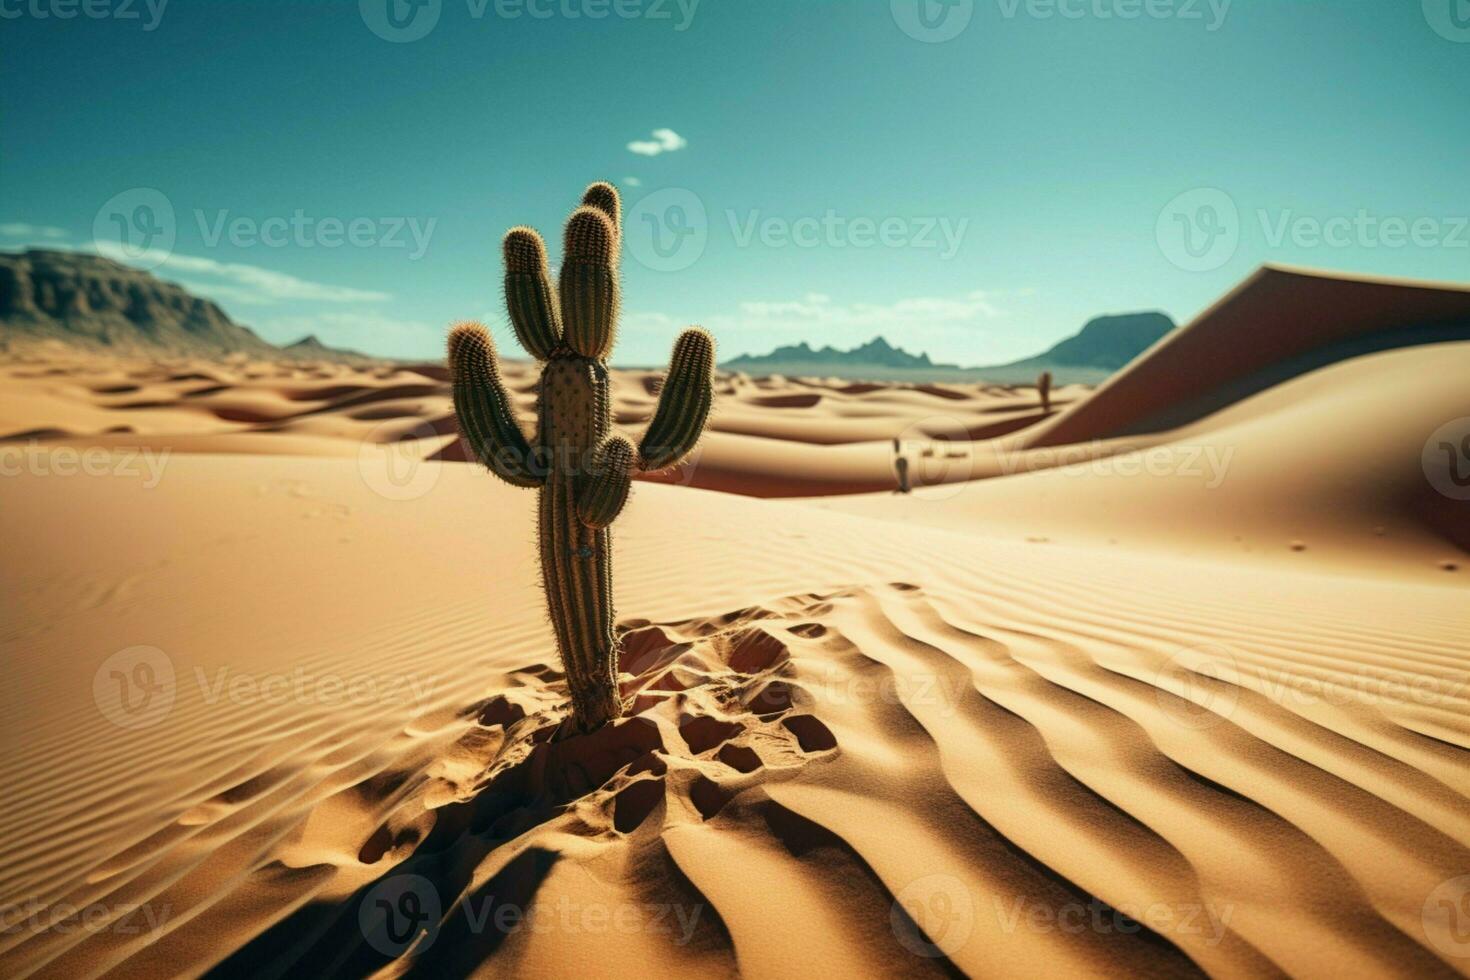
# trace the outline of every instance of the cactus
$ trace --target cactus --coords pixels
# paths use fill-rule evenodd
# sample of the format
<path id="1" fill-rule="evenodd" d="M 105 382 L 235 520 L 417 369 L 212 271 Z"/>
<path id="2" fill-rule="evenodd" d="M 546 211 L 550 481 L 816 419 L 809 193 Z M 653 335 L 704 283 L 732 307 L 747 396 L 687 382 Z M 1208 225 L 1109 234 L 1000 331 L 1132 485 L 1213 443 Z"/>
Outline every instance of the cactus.
<path id="1" fill-rule="evenodd" d="M 1038 378 L 1037 385 L 1044 415 L 1050 413 L 1052 377 L 1051 372 L 1047 371 L 1043 371 Z"/>
<path id="2" fill-rule="evenodd" d="M 537 395 L 537 422 L 534 440 L 529 442 L 515 418 L 499 373 L 494 345 L 483 325 L 467 322 L 453 326 L 448 343 L 455 411 L 462 435 L 480 461 L 494 474 L 514 486 L 538 489 L 539 556 L 546 599 L 570 693 L 574 723 L 582 732 L 593 730 L 622 713 L 612 599 L 610 526 L 627 501 L 633 470 L 652 471 L 675 466 L 691 452 L 702 434 L 713 400 L 714 341 L 707 332 L 693 327 L 679 336 L 651 423 L 638 446 L 611 431 L 611 391 L 606 359 L 613 345 L 619 304 L 620 201 L 610 183 L 591 184 L 565 226 L 564 259 L 556 291 L 550 283 L 544 242 L 532 228 L 516 227 L 504 237 L 505 293 L 510 320 L 520 343 L 542 366 Z"/>

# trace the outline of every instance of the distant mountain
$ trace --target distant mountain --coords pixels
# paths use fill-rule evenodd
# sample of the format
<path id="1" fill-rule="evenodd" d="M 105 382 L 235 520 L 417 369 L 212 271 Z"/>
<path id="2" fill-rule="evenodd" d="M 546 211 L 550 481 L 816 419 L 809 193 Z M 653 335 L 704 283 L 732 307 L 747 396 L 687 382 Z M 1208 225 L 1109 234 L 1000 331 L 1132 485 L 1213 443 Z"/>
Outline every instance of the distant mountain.
<path id="1" fill-rule="evenodd" d="M 987 381 L 1012 384 L 1033 382 L 1042 371 L 1051 371 L 1057 384 L 1096 383 L 1120 369 L 1174 328 L 1173 320 L 1161 312 L 1101 316 L 1087 322 L 1079 333 L 1035 356 L 1008 364 L 970 367 L 933 362 L 926 353 L 911 354 L 879 337 L 845 352 L 829 346 L 814 350 L 807 342 L 777 348 L 767 355 L 741 355 L 721 364 L 725 369 L 768 374 L 832 376 L 865 380 L 932 381 Z"/>
<path id="2" fill-rule="evenodd" d="M 738 370 L 760 369 L 770 365 L 800 365 L 807 364 L 817 367 L 848 366 L 876 366 L 900 369 L 927 369 L 936 367 L 925 352 L 915 355 L 890 345 L 883 337 L 879 336 L 865 344 L 848 351 L 842 351 L 830 346 L 814 349 L 805 341 L 793 345 L 779 347 L 767 355 L 743 355 L 726 362 L 726 367 Z"/>
<path id="3" fill-rule="evenodd" d="M 277 350 L 245 327 L 233 323 L 217 305 L 146 273 L 97 255 L 36 249 L 23 253 L 0 253 L 0 334 L 9 344 L 29 340 L 52 340 L 77 345 L 123 351 L 163 350 L 196 354 L 247 353 L 265 355 Z"/>
<path id="4" fill-rule="evenodd" d="M 146 272 L 91 253 L 35 249 L 20 253 L 0 252 L 0 351 L 49 341 L 117 353 L 216 356 L 239 354 L 262 358 L 323 359 L 351 359 L 363 356 L 331 349 L 312 336 L 286 348 L 277 347 L 231 319 L 217 305 Z"/>
<path id="5" fill-rule="evenodd" d="M 1042 354 L 1004 366 L 1016 368 L 1037 366 L 1041 371 L 1053 366 L 1067 368 L 1095 368 L 1111 372 L 1119 369 L 1176 327 L 1171 318 L 1159 311 L 1097 317 L 1087 322 L 1079 333 L 1058 343 Z"/>
<path id="6" fill-rule="evenodd" d="M 308 335 L 300 340 L 280 348 L 281 351 L 296 358 L 312 360 L 337 360 L 347 362 L 378 362 L 384 359 L 370 356 L 354 350 L 332 347 L 322 343 L 315 335 Z"/>

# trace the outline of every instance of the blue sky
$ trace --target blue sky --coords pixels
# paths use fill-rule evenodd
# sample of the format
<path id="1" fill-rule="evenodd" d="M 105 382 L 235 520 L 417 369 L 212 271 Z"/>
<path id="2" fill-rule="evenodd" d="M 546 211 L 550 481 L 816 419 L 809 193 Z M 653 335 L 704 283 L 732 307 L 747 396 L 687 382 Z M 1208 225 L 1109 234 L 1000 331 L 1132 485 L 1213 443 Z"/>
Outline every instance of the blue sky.
<path id="1" fill-rule="evenodd" d="M 511 224 L 540 227 L 557 256 L 562 219 L 585 183 L 601 177 L 620 183 L 630 206 L 623 329 L 615 363 L 659 363 L 684 323 L 711 326 L 725 356 L 803 340 L 847 347 L 878 335 L 946 362 L 993 363 L 1036 353 L 1097 314 L 1158 308 L 1186 320 L 1263 261 L 1455 281 L 1470 281 L 1470 124 L 1470 2 L 1456 0 L 840 0 L 418 0 L 343 0 L 331 3 L 84 0 L 0 0 L 0 248 L 49 243 L 119 253 L 220 302 L 233 317 L 278 342 L 313 331 L 329 342 L 395 356 L 439 357 L 446 324 L 460 317 L 486 318 L 503 338 L 498 239 Z"/>

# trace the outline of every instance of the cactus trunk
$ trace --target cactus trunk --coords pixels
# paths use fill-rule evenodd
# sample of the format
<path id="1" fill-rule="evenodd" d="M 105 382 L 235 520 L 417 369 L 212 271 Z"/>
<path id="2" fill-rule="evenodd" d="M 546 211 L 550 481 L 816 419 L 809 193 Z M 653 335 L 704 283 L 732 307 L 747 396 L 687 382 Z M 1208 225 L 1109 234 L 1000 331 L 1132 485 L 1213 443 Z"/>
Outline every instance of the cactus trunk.
<path id="1" fill-rule="evenodd" d="M 538 510 L 540 561 L 547 603 L 568 681 L 576 726 L 591 731 L 620 713 L 613 623 L 610 530 L 590 528 L 579 518 L 577 500 L 581 481 L 590 470 L 593 452 L 610 429 L 610 393 L 606 369 L 597 361 L 586 357 L 560 355 L 547 362 L 540 383 L 538 410 L 543 443 L 548 455 L 548 479 L 539 491 Z"/>

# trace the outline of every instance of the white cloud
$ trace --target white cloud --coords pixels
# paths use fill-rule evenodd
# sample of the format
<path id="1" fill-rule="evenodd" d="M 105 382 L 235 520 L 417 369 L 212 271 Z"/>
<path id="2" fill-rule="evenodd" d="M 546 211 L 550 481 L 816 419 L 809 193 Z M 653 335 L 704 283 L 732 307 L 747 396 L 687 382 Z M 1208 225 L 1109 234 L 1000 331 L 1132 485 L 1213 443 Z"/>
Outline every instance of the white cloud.
<path id="1" fill-rule="evenodd" d="M 629 176 L 623 178 L 621 182 L 625 185 L 631 187 L 638 187 L 642 186 L 642 181 L 636 177 Z"/>
<path id="2" fill-rule="evenodd" d="M 5 223 L 0 225 L 0 237 L 13 239 L 52 240 L 64 239 L 69 234 L 65 229 L 53 226 L 37 225 L 25 223 Z"/>
<path id="3" fill-rule="evenodd" d="M 169 253 L 130 254 L 117 243 L 98 240 L 91 243 L 97 253 L 126 264 L 139 264 L 152 269 L 163 278 L 187 279 L 189 288 L 199 293 L 224 302 L 264 305 L 285 301 L 303 300 L 338 303 L 383 301 L 392 298 L 388 293 L 312 282 L 269 269 L 241 263 L 225 263 L 212 259 Z"/>
<path id="4" fill-rule="evenodd" d="M 627 144 L 627 149 L 636 154 L 647 156 L 656 156 L 666 152 L 673 152 L 683 149 L 688 145 L 687 140 L 671 129 L 662 128 L 652 131 L 653 139 L 648 141 L 634 141 Z"/>
<path id="5" fill-rule="evenodd" d="M 976 290 L 959 297 L 920 297 L 900 299 L 888 304 L 857 303 L 845 304 L 834 303 L 830 295 L 811 293 L 797 300 L 779 301 L 749 301 L 739 304 L 739 317 L 729 318 L 740 325 L 752 325 L 766 328 L 781 327 L 803 330 L 833 326 L 881 330 L 966 325 L 1003 315 L 990 300 L 993 294 Z"/>

